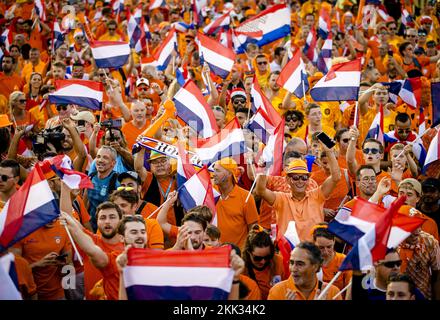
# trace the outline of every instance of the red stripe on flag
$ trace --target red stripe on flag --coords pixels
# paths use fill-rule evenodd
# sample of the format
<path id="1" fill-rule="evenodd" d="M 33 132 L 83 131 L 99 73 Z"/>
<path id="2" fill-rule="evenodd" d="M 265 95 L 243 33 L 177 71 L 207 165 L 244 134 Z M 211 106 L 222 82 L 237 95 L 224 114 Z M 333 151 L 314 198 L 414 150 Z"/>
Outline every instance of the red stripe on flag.
<path id="1" fill-rule="evenodd" d="M 100 82 L 93 81 L 89 80 L 67 79 L 69 80 L 57 80 L 55 81 L 55 85 L 57 90 L 61 88 L 69 86 L 75 84 L 87 87 L 96 91 L 103 91 L 104 89 L 103 84 Z"/>

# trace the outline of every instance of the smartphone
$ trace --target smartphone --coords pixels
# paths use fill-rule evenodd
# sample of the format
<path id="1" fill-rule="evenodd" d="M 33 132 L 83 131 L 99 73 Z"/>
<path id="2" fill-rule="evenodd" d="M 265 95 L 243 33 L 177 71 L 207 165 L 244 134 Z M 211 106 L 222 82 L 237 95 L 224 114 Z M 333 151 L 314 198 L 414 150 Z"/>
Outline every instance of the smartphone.
<path id="1" fill-rule="evenodd" d="M 323 132 L 320 132 L 317 136 L 318 139 L 330 149 L 334 147 L 336 143 L 327 135 Z"/>
<path id="2" fill-rule="evenodd" d="M 66 253 L 59 255 L 55 258 L 58 260 L 62 260 L 61 261 L 66 259 L 68 254 Z"/>

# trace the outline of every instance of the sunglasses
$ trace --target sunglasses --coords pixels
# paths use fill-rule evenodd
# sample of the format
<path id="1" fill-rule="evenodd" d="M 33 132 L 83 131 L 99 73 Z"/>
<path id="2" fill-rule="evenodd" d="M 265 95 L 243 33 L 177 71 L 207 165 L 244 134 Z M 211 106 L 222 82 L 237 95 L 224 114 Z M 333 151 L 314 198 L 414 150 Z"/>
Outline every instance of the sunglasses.
<path id="1" fill-rule="evenodd" d="M 271 259 L 271 255 L 263 256 L 256 256 L 252 255 L 254 261 L 259 262 L 263 260 L 267 261 Z"/>
<path id="2" fill-rule="evenodd" d="M 287 118 L 286 116 L 286 120 L 287 122 L 294 121 L 295 122 L 299 120 L 297 117 L 292 117 L 288 116 Z"/>
<path id="3" fill-rule="evenodd" d="M 389 30 L 397 30 L 397 28 L 395 27 L 393 28 L 389 28 Z"/>
<path id="4" fill-rule="evenodd" d="M 400 267 L 402 263 L 402 261 L 400 260 L 395 260 L 397 261 L 392 261 L 382 262 L 382 265 L 386 267 L 387 268 Z"/>
<path id="5" fill-rule="evenodd" d="M 109 31 L 115 31 L 117 29 L 115 28 L 108 28 Z"/>
<path id="6" fill-rule="evenodd" d="M 133 191 L 134 189 L 133 187 L 129 187 L 121 186 L 117 188 L 117 191 L 125 190 L 126 191 Z"/>
<path id="7" fill-rule="evenodd" d="M 257 62 L 258 65 L 267 65 L 267 62 L 265 61 L 260 61 L 262 62 Z"/>
<path id="8" fill-rule="evenodd" d="M 371 154 L 378 154 L 380 150 L 376 148 L 364 148 L 363 151 L 363 153 L 368 154 L 371 152 Z"/>
<path id="9" fill-rule="evenodd" d="M 61 108 L 64 112 L 65 111 L 69 108 L 66 106 L 56 106 L 57 111 L 61 111 Z"/>
<path id="10" fill-rule="evenodd" d="M 406 37 L 411 38 L 415 38 L 418 36 L 414 35 L 406 35 Z"/>
<path id="11" fill-rule="evenodd" d="M 404 133 L 402 132 L 406 133 L 410 133 L 411 131 L 411 129 L 398 129 L 398 131 L 397 129 L 398 133 Z"/>
<path id="12" fill-rule="evenodd" d="M 99 77 L 104 77 L 107 75 L 105 73 L 101 73 L 97 75 L 99 75 Z"/>
<path id="13" fill-rule="evenodd" d="M 138 91 L 144 91 L 146 92 L 150 89 L 147 87 L 140 87 L 142 88 L 137 88 Z"/>
<path id="14" fill-rule="evenodd" d="M 211 109 L 218 111 L 219 111 L 223 113 L 225 113 L 225 111 L 222 107 L 216 106 Z"/>
<path id="15" fill-rule="evenodd" d="M 349 142 L 349 138 L 348 138 L 341 139 L 342 142 L 347 143 Z"/>
<path id="16" fill-rule="evenodd" d="M 242 103 L 240 104 L 245 104 L 246 102 L 246 100 L 242 99 L 235 99 L 234 101 L 233 99 L 233 104 Z"/>
<path id="17" fill-rule="evenodd" d="M 288 176 L 294 181 L 298 181 L 300 180 L 305 181 L 309 180 L 309 176 L 307 175 L 292 175 Z"/>
<path id="18" fill-rule="evenodd" d="M 7 180 L 11 179 L 15 177 L 10 177 L 6 175 L 1 175 L 1 180 L 4 182 L 9 181 Z"/>

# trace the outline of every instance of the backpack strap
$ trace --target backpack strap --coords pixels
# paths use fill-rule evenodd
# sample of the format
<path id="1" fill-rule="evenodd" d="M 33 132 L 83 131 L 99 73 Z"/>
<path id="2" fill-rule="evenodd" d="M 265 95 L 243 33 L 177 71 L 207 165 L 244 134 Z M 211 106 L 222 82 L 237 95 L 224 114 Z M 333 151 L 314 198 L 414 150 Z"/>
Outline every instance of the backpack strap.
<path id="1" fill-rule="evenodd" d="M 147 204 L 147 202 L 146 201 L 142 201 L 142 204 L 137 208 L 139 209 L 137 209 L 135 214 L 141 215 L 142 212 L 144 208 Z"/>
<path id="2" fill-rule="evenodd" d="M 109 196 L 116 188 L 116 182 L 118 177 L 118 173 L 113 171 L 112 175 L 110 179 L 108 191 Z"/>

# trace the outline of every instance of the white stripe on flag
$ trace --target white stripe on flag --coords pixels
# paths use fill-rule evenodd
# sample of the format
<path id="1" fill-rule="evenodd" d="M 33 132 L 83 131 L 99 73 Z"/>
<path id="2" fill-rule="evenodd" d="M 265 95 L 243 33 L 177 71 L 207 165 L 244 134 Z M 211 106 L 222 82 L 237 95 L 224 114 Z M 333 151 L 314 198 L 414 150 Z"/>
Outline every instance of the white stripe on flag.
<path id="1" fill-rule="evenodd" d="M 175 267 L 153 266 L 127 266 L 124 270 L 124 280 L 126 288 L 136 285 L 151 286 L 162 286 L 185 287 L 202 286 L 200 287 L 218 288 L 230 293 L 234 273 L 232 269 L 228 268 L 208 267 Z"/>
<path id="2" fill-rule="evenodd" d="M 205 188 L 199 178 L 197 174 L 195 174 L 185 183 L 185 187 L 186 189 L 197 205 L 202 205 L 204 201 L 206 195 L 206 191 Z"/>
<path id="3" fill-rule="evenodd" d="M 205 61 L 210 63 L 223 70 L 229 71 L 231 70 L 234 63 L 234 60 L 232 60 L 214 51 L 213 51 L 206 47 L 203 47 L 200 43 L 200 50 L 203 55 Z"/>
<path id="4" fill-rule="evenodd" d="M 54 197 L 46 179 L 35 184 L 30 187 L 29 193 L 24 212 L 24 216 L 36 209 L 54 200 Z"/>
<path id="5" fill-rule="evenodd" d="M 337 217 L 336 218 L 337 221 L 342 224 L 356 227 L 357 228 L 365 234 L 374 228 L 375 224 L 352 216 L 351 214 L 346 220 L 342 220 Z"/>
<path id="6" fill-rule="evenodd" d="M 243 133 L 241 129 L 233 129 L 225 138 L 217 144 L 211 147 L 205 148 L 198 148 L 196 153 L 200 156 L 199 157 L 202 161 L 205 160 L 209 160 L 213 158 L 217 153 L 222 151 L 224 150 L 234 143 L 240 142 L 244 141 L 244 137 Z"/>
<path id="7" fill-rule="evenodd" d="M 73 85 L 66 86 L 61 88 L 53 93 L 52 96 L 57 97 L 57 96 L 61 96 L 76 97 L 74 96 L 89 98 L 97 100 L 101 102 L 103 101 L 103 92 L 94 90 L 86 86 L 81 85 L 77 84 L 71 84 Z"/>
<path id="8" fill-rule="evenodd" d="M 128 43 L 127 44 L 121 45 L 113 45 L 103 46 L 92 48 L 93 56 L 96 59 L 104 59 L 121 56 L 130 55 L 130 47 Z"/>
<path id="9" fill-rule="evenodd" d="M 360 72 L 356 71 L 351 71 L 337 72 L 336 70 L 335 75 L 337 76 L 333 79 L 326 81 L 324 81 L 325 77 L 320 80 L 314 87 L 314 88 L 318 88 L 325 87 L 323 88 L 332 87 L 358 87 L 360 82 Z"/>
<path id="10" fill-rule="evenodd" d="M 389 237 L 387 245 L 388 248 L 397 248 L 398 245 L 412 233 L 406 231 L 403 229 L 396 226 L 392 226 Z"/>

